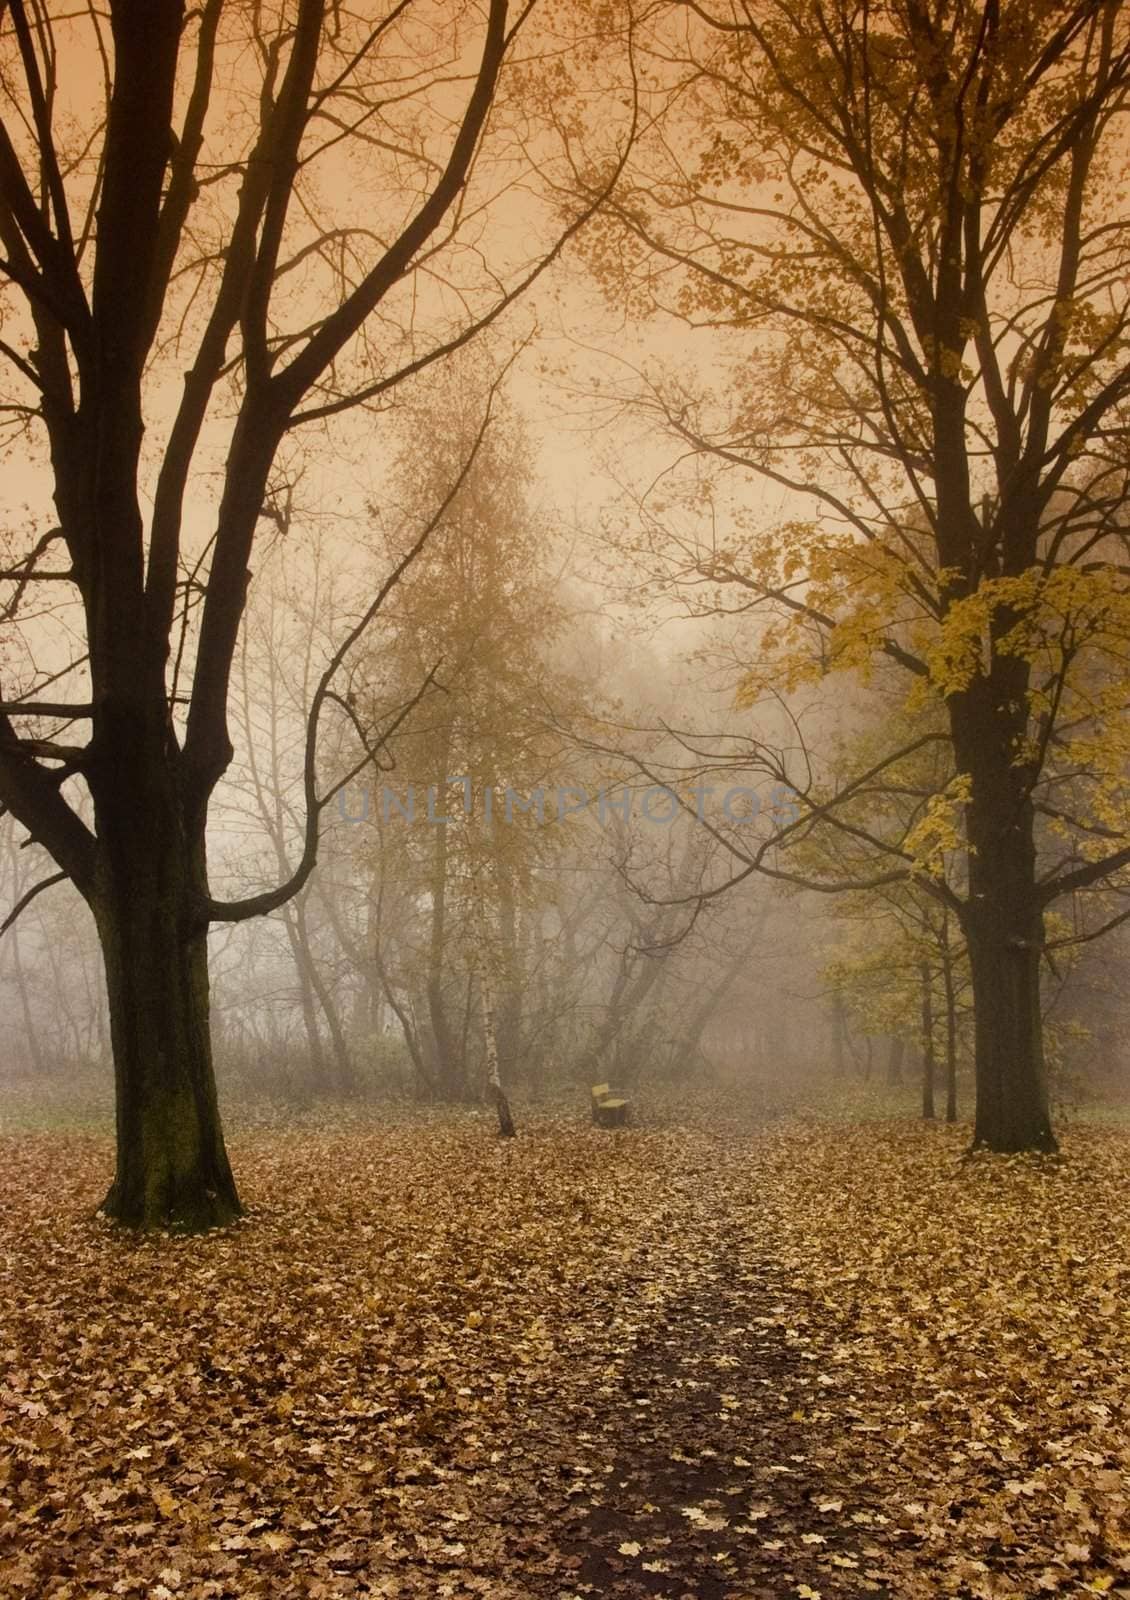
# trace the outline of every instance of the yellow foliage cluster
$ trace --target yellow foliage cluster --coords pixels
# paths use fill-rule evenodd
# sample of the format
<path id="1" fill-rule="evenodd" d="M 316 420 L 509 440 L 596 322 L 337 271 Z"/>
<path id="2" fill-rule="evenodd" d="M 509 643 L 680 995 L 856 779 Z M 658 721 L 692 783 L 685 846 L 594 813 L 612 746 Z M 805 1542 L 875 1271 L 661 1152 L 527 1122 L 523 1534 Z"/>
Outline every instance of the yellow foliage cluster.
<path id="1" fill-rule="evenodd" d="M 912 857 L 914 871 L 931 878 L 942 879 L 945 875 L 946 855 L 962 848 L 963 838 L 962 814 L 971 797 L 971 781 L 968 774 L 959 773 L 952 778 L 944 790 L 929 797 L 921 817 L 909 830 L 903 841 L 904 848 Z"/>
<path id="2" fill-rule="evenodd" d="M 1130 728 L 1125 717 L 1125 660 L 1130 644 L 1130 589 L 1114 564 L 1034 566 L 1015 576 L 983 577 L 970 593 L 953 595 L 957 574 L 942 568 L 924 595 L 921 571 L 888 544 L 868 544 L 812 523 L 790 522 L 773 535 L 749 541 L 737 554 L 772 616 L 759 638 L 757 658 L 737 683 L 737 705 L 754 706 L 771 687 L 789 692 L 836 672 L 853 674 L 866 685 L 879 665 L 898 650 L 921 661 L 924 671 L 906 676 L 904 710 L 920 718 L 992 671 L 994 661 L 1020 658 L 1027 666 L 1027 727 L 1011 752 L 1014 763 L 1070 776 L 1086 787 L 1085 815 L 1088 825 L 1122 834 L 1130 825 Z M 958 845 L 958 807 L 970 797 L 953 789 L 935 799 L 910 842 L 919 869 L 935 874 L 941 853 Z M 1106 844 L 1101 836 L 1081 848 L 1101 856 Z"/>

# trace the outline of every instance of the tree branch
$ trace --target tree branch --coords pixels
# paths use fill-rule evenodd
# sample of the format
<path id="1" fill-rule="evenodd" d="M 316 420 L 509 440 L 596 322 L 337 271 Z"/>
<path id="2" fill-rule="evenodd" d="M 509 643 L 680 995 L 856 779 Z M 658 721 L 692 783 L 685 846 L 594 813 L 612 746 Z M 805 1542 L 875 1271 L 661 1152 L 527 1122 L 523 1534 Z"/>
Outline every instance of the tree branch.
<path id="1" fill-rule="evenodd" d="M 207 900 L 201 910 L 209 921 L 241 921 L 273 912 L 300 891 L 316 865 L 320 816 L 337 793 L 371 763 L 430 688 L 437 669 L 433 667 L 415 693 L 373 745 L 366 744 L 364 758 L 323 795 L 318 795 L 316 765 L 320 717 L 325 703 L 334 697 L 332 683 L 346 658 L 374 620 L 385 601 L 442 522 L 461 491 L 476 460 L 491 420 L 494 398 L 513 357 L 492 385 L 484 415 L 468 456 L 443 499 L 412 546 L 392 570 L 365 611 L 334 652 L 319 680 L 308 715 L 303 780 L 306 814 L 302 856 L 290 878 L 273 889 L 236 901 Z"/>
<path id="2" fill-rule="evenodd" d="M 36 884 L 21 897 L 0 924 L 0 936 L 10 929 L 22 913 L 42 892 L 59 883 L 68 880 L 69 874 L 63 871 L 59 871 Z"/>
<path id="3" fill-rule="evenodd" d="M 1066 894 L 1078 889 L 1089 887 L 1130 864 L 1130 846 L 1098 860 L 1046 881 L 1039 886 L 1038 897 L 1041 906 L 1045 906 Z"/>

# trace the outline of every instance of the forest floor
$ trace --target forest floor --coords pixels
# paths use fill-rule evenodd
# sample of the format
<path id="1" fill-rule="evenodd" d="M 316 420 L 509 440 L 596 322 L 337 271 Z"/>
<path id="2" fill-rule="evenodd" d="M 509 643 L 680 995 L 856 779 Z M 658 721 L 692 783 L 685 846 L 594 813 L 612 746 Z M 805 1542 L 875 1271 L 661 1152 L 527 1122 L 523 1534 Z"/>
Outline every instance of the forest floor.
<path id="1" fill-rule="evenodd" d="M 1060 1158 L 964 1158 L 969 1132 L 902 1121 L 738 1120 L 717 1103 L 657 1126 L 601 1133 L 576 1118 L 527 1120 L 517 1141 L 499 1142 L 481 1116 L 244 1127 L 230 1141 L 248 1217 L 226 1233 L 192 1239 L 125 1237 L 91 1215 L 108 1178 L 110 1147 L 104 1135 L 69 1131 L 0 1136 L 0 1596 L 412 1598 L 762 1600 L 1130 1594 L 1130 1134 L 1119 1128 L 1070 1128 Z"/>

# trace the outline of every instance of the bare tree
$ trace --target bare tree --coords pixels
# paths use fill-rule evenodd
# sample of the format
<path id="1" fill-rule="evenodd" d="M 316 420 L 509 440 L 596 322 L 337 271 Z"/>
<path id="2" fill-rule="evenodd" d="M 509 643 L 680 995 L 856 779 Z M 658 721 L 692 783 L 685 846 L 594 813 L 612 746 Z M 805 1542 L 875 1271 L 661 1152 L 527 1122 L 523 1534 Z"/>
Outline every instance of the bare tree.
<path id="1" fill-rule="evenodd" d="M 330 422 L 358 407 L 380 409 L 405 376 L 443 358 L 501 315 L 594 209 L 588 203 L 527 259 L 487 258 L 491 203 L 519 174 L 484 176 L 496 135 L 510 164 L 523 161 L 501 84 L 531 5 L 413 0 L 345 9 L 321 0 L 254 8 L 225 0 L 121 0 L 78 10 L 43 0 L 13 0 L 3 9 L 0 207 L 6 360 L 15 399 L 4 413 L 48 481 L 56 515 L 5 560 L 6 613 L 28 643 L 0 693 L 0 800 L 82 893 L 98 925 L 109 996 L 117 1100 L 117 1170 L 104 1210 L 127 1225 L 203 1228 L 230 1220 L 241 1210 L 218 1115 L 209 1037 L 208 924 L 268 913 L 302 888 L 315 862 L 319 815 L 333 791 L 318 788 L 315 757 L 318 720 L 332 702 L 334 673 L 399 576 L 400 565 L 359 613 L 313 695 L 307 741 L 303 853 L 283 883 L 231 903 L 209 889 L 205 837 L 212 794 L 232 759 L 227 698 L 256 539 L 279 453 L 312 433 L 323 451 Z M 61 625 L 39 646 L 43 595 L 63 594 Z M 92 822 L 70 801 L 72 780 L 90 791 Z"/>

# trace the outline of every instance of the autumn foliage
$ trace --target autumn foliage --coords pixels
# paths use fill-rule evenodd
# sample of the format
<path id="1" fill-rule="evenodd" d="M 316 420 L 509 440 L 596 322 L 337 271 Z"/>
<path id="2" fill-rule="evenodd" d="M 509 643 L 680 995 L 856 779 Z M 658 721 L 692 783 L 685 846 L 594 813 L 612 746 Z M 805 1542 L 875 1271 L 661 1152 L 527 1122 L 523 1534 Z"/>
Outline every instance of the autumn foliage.
<path id="1" fill-rule="evenodd" d="M 963 1159 L 961 1134 L 892 1123 L 850 1128 L 810 1119 L 744 1126 L 716 1105 L 708 1118 L 610 1135 L 576 1122 L 541 1121 L 514 1143 L 486 1138 L 476 1119 L 241 1132 L 236 1139 L 250 1218 L 220 1237 L 133 1239 L 90 1219 L 107 1153 L 101 1137 L 50 1135 L 4 1140 L 0 1440 L 0 1593 L 31 1596 L 313 1596 L 719 1596 L 1018 1596 L 1125 1592 L 1128 1574 L 1126 1133 L 1086 1127 L 1068 1131 L 1062 1158 Z"/>

